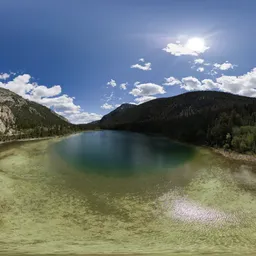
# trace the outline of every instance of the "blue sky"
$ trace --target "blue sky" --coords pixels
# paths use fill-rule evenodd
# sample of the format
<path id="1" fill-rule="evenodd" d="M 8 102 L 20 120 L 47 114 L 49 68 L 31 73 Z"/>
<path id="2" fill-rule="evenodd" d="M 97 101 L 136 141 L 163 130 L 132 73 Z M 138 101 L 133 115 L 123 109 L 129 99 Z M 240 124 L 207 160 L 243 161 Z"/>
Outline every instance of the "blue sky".
<path id="1" fill-rule="evenodd" d="M 80 123 L 96 120 L 120 104 L 127 102 L 138 104 L 157 97 L 167 97 L 193 90 L 220 90 L 253 97 L 256 97 L 256 51 L 255 14 L 256 4 L 254 0 L 235 1 L 179 0 L 174 1 L 168 0 L 74 0 L 70 1 L 60 0 L 47 0 L 41 1 L 25 0 L 21 1 L 11 0 L 1 0 L 0 5 L 0 86 L 11 90 L 30 100 L 36 101 L 49 107 L 68 118 L 71 122 Z"/>

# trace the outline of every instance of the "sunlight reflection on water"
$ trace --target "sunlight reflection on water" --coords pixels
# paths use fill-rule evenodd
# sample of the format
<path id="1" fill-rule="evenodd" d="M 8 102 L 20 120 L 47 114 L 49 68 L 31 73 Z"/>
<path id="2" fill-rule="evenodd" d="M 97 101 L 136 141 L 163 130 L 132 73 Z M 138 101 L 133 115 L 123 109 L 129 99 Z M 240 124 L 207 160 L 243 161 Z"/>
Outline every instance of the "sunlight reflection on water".
<path id="1" fill-rule="evenodd" d="M 256 236 L 256 202 L 254 176 L 254 166 L 229 160 L 214 154 L 206 150 L 200 150 L 194 158 L 187 162 L 176 167 L 169 172 L 141 173 L 128 176 L 106 176 L 91 172 L 80 172 L 57 156 L 49 148 L 50 142 L 43 142 L 23 143 L 11 146 L 0 152 L 0 253 L 19 253 L 49 254 L 54 253 L 65 254 L 100 254 L 123 253 L 127 254 L 150 253 L 172 255 L 181 254 L 198 255 L 202 253 L 224 253 L 228 254 L 234 252 L 241 255 L 255 252 Z"/>

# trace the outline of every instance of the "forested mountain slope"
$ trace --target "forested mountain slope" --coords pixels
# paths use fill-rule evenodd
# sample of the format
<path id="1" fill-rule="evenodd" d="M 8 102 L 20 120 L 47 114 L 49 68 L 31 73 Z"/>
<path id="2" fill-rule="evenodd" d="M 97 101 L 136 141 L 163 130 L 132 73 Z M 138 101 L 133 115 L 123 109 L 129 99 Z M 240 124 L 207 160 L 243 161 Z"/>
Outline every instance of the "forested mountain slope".
<path id="1" fill-rule="evenodd" d="M 37 103 L 27 100 L 16 94 L 4 88 L 0 88 L 0 140 L 5 140 L 21 138 L 39 137 L 48 136 L 59 135 L 64 134 L 77 129 L 75 125 L 69 123 L 66 119 L 59 115 L 54 112 L 48 108 Z"/>
<path id="2" fill-rule="evenodd" d="M 210 91 L 201 91 L 197 92 L 191 92 L 168 98 L 161 98 L 153 100 L 137 106 L 128 104 L 121 106 L 102 118 L 99 126 L 103 129 L 109 129 L 128 130 L 149 133 L 156 133 L 164 135 L 174 139 L 195 144 L 216 146 L 234 149 L 241 152 L 251 151 L 256 152 L 256 99 L 254 98 L 240 96 L 222 92 Z"/>

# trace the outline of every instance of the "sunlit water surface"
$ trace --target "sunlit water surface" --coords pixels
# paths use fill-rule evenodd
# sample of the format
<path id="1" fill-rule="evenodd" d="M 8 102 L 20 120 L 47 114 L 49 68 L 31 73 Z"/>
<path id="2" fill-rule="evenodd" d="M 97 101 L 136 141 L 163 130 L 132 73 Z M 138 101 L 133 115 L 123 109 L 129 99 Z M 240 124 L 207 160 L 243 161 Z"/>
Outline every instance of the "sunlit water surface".
<path id="1" fill-rule="evenodd" d="M 245 255 L 256 251 L 256 182 L 255 165 L 227 159 L 205 149 L 197 149 L 172 142 L 167 139 L 124 132 L 100 131 L 78 134 L 62 139 L 46 141 L 7 144 L 0 146 L 0 251 L 4 254 L 26 253 L 43 254 L 135 254 L 144 253 L 174 255 L 209 253 L 218 255 L 225 253 Z"/>

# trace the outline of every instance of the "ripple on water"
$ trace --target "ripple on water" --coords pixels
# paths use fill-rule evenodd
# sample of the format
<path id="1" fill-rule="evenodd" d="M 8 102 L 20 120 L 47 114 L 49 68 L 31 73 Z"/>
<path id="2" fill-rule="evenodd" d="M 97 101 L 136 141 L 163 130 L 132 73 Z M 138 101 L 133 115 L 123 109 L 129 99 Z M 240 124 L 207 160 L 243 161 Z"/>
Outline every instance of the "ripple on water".
<path id="1" fill-rule="evenodd" d="M 49 142 L 40 142 L 26 143 L 5 151 L 5 157 L 0 160 L 0 183 L 0 224 L 1 228 L 0 237 L 0 252 L 33 253 L 68 253 L 72 254 L 99 253 L 163 253 L 170 252 L 190 253 L 196 255 L 200 253 L 235 252 L 242 255 L 255 251 L 256 237 L 256 200 L 254 190 L 246 190 L 244 185 L 252 174 L 247 166 L 245 180 L 243 173 L 245 168 L 238 164 L 236 172 L 228 168 L 224 159 L 219 160 L 210 154 L 200 154 L 188 163 L 178 167 L 174 171 L 143 176 L 117 177 L 109 177 L 67 169 L 65 162 L 54 161 L 47 150 Z"/>

